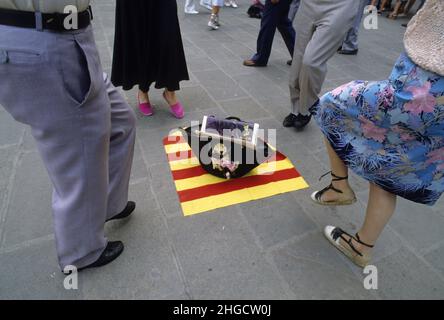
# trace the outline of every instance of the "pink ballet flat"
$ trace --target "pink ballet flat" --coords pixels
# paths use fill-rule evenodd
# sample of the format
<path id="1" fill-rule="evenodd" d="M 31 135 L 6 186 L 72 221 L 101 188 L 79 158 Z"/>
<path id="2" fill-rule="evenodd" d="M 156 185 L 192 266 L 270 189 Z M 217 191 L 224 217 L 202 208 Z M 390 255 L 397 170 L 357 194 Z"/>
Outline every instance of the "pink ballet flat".
<path id="1" fill-rule="evenodd" d="M 180 119 L 184 118 L 184 109 L 180 102 L 178 102 L 175 104 L 170 106 L 172 114 L 178 119 Z M 168 102 L 167 98 L 166 97 L 166 93 L 164 90 L 163 95 L 163 96 L 166 102 Z"/>
<path id="2" fill-rule="evenodd" d="M 178 119 L 181 119 L 185 117 L 184 109 L 180 102 L 179 102 L 174 105 L 170 106 L 172 114 Z"/>
<path id="3" fill-rule="evenodd" d="M 139 105 L 139 109 L 141 113 L 145 116 L 151 116 L 155 113 L 154 112 L 153 108 L 151 104 L 147 102 L 143 103 L 140 102 L 140 100 L 138 101 Z"/>

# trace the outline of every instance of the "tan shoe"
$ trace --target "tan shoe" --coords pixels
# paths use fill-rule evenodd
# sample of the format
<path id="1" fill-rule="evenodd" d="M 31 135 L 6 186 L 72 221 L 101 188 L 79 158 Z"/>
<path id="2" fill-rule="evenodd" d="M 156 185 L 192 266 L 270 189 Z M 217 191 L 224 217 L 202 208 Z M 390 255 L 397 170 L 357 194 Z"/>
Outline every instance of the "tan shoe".
<path id="1" fill-rule="evenodd" d="M 333 186 L 333 182 L 329 186 L 319 191 L 314 192 L 311 196 L 311 198 L 315 203 L 326 206 L 339 206 L 350 205 L 355 204 L 357 200 L 355 195 L 353 191 L 352 196 L 350 199 L 341 200 L 327 201 L 322 200 L 322 198 L 323 194 L 329 190 L 335 191 L 336 193 L 343 194 L 343 191 L 338 189 Z M 333 172 L 328 172 L 321 177 L 320 180 L 325 176 L 330 173 L 333 177 L 332 182 L 346 180 L 348 179 L 348 175 L 347 177 L 340 177 L 336 176 Z"/>
<path id="2" fill-rule="evenodd" d="M 346 256 L 354 263 L 359 266 L 363 268 L 368 265 L 371 259 L 371 254 L 364 254 L 358 251 L 354 246 L 352 242 L 352 239 L 361 244 L 367 247 L 372 248 L 375 246 L 367 244 L 361 241 L 357 233 L 355 238 L 338 227 L 330 226 L 326 226 L 324 230 L 324 234 L 331 244 L 334 246 Z M 344 234 L 348 236 L 349 240 L 345 240 Z"/>

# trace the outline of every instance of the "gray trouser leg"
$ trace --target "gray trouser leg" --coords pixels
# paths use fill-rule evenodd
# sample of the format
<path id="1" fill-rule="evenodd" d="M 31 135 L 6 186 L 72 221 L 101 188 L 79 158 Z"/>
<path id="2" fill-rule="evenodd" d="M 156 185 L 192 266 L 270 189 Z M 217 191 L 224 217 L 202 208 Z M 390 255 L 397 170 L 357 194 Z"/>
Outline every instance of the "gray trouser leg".
<path id="1" fill-rule="evenodd" d="M 289 80 L 290 96 L 293 114 L 298 114 L 300 111 L 300 106 L 299 108 L 301 91 L 300 84 L 299 75 L 302 65 L 306 48 L 312 37 L 314 28 L 314 18 L 310 15 L 306 6 L 306 1 L 302 1 L 295 19 L 294 26 L 295 30 L 297 30 L 297 34 L 292 64 L 289 74 Z"/>
<path id="2" fill-rule="evenodd" d="M 135 125 L 136 117 L 133 110 L 128 105 L 116 88 L 110 83 L 110 78 L 106 76 L 105 82 L 111 107 L 111 125 L 110 140 L 109 163 L 109 182 L 108 195 L 107 218 L 108 219 L 123 211 L 126 206 L 128 199 L 128 189 L 133 159 L 135 139 Z"/>
<path id="3" fill-rule="evenodd" d="M 358 49 L 358 36 L 360 27 L 363 17 L 364 10 L 365 8 L 370 2 L 369 0 L 360 0 L 360 5 L 356 16 L 354 22 L 353 27 L 349 29 L 349 30 L 344 41 L 342 46 L 342 50 L 352 51 Z"/>
<path id="4" fill-rule="evenodd" d="M 358 4 L 355 0 L 340 0 L 329 2 L 322 0 L 302 0 L 301 5 L 295 19 L 295 28 L 298 32 L 295 47 L 292 66 L 290 72 L 289 86 L 292 109 L 292 113 L 297 114 L 309 114 L 308 110 L 317 100 L 327 73 L 327 62 L 335 53 L 337 49 L 342 42 L 345 34 L 352 24 Z"/>
<path id="5" fill-rule="evenodd" d="M 60 266 L 72 265 L 83 267 L 97 260 L 108 242 L 103 233 L 106 218 L 117 213 L 127 201 L 127 187 L 133 150 L 135 117 L 133 112 L 103 75 L 91 28 L 68 34 L 60 34 L 0 26 L 0 55 L 9 57 L 0 61 L 0 102 L 15 119 L 30 126 L 46 168 L 53 184 L 53 209 L 56 245 Z"/>

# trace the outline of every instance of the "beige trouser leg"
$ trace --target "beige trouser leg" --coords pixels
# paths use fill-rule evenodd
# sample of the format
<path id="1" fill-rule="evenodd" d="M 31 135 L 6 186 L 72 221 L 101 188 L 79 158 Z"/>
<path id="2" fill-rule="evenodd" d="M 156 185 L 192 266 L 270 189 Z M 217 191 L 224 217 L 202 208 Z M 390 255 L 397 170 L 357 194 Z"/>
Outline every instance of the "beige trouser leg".
<path id="1" fill-rule="evenodd" d="M 353 24 L 354 18 L 358 9 L 359 1 L 353 0 L 338 0 L 334 1 L 318 0 L 302 0 L 301 5 L 295 19 L 295 29 L 297 33 L 292 68 L 291 66 L 289 84 L 292 109 L 292 113 L 296 114 L 300 113 L 306 115 L 309 113 L 309 109 L 318 99 L 327 71 L 327 62 L 335 53 L 337 49 L 341 44 L 347 32 Z"/>

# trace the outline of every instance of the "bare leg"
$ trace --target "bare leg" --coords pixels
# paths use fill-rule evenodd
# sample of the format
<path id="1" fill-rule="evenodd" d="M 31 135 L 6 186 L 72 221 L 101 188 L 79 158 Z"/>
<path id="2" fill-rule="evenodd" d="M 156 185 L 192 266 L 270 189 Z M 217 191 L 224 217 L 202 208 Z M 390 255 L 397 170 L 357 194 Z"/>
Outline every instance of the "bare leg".
<path id="1" fill-rule="evenodd" d="M 220 6 L 212 6 L 212 13 L 210 17 L 210 22 L 209 20 L 208 26 L 213 30 L 218 30 L 220 26 L 219 17 Z"/>
<path id="2" fill-rule="evenodd" d="M 397 0 L 397 1 L 395 5 L 394 9 L 392 13 L 390 13 L 389 18 L 392 19 L 396 19 L 400 12 L 402 7 L 402 4 L 400 0 Z"/>
<path id="3" fill-rule="evenodd" d="M 405 2 L 403 2 L 401 6 L 400 11 L 398 14 L 398 16 L 406 16 L 407 12 L 406 10 L 407 8 L 407 3 Z"/>
<path id="4" fill-rule="evenodd" d="M 218 6 L 213 6 L 212 9 L 212 14 L 218 15 L 220 11 L 220 7 Z"/>
<path id="5" fill-rule="evenodd" d="M 148 92 L 145 92 L 140 89 L 139 90 L 138 96 L 139 98 L 139 102 L 142 103 L 150 103 L 150 101 L 149 97 Z"/>
<path id="6" fill-rule="evenodd" d="M 377 7 L 378 0 L 372 0 L 370 4 L 370 7 L 375 9 L 377 13 L 378 10 Z"/>
<path id="7" fill-rule="evenodd" d="M 367 209 L 365 221 L 359 233 L 362 241 L 369 244 L 374 244 L 377 240 L 388 222 L 394 213 L 396 206 L 396 195 L 395 195 L 384 190 L 378 186 L 372 183 L 370 183 L 369 199 Z M 364 251 L 369 249 L 365 248 Z"/>
<path id="8" fill-rule="evenodd" d="M 384 9 L 386 9 L 388 2 L 388 0 L 382 0 L 380 7 L 380 12 L 382 12 L 387 11 Z"/>
<path id="9" fill-rule="evenodd" d="M 324 138 L 324 142 L 326 146 L 330 162 L 331 167 L 334 174 L 341 177 L 344 177 L 348 175 L 348 169 L 344 163 L 337 155 L 330 143 L 326 138 Z"/>
<path id="10" fill-rule="evenodd" d="M 332 183 L 335 188 L 344 192 L 342 194 L 331 190 L 326 191 L 322 196 L 322 201 L 332 201 L 349 199 L 354 197 L 354 193 L 349 184 L 348 180 L 342 180 L 340 181 L 333 181 Z M 348 177 L 348 169 L 344 162 L 339 158 L 328 140 L 326 138 L 324 139 L 330 161 L 330 165 L 332 170 L 332 173 L 339 177 Z"/>
<path id="11" fill-rule="evenodd" d="M 178 103 L 175 91 L 169 91 L 167 88 L 164 92 L 164 97 L 167 102 L 170 106 L 173 106 Z"/>
<path id="12" fill-rule="evenodd" d="M 378 186 L 372 183 L 370 183 L 369 199 L 366 214 L 365 220 L 363 225 L 358 233 L 362 242 L 370 245 L 374 245 L 388 222 L 394 213 L 396 206 L 396 195 L 395 195 L 384 190 Z M 353 244 L 357 250 L 364 254 L 368 254 L 372 249 L 353 240 Z M 348 236 L 344 236 L 348 241 Z"/>

